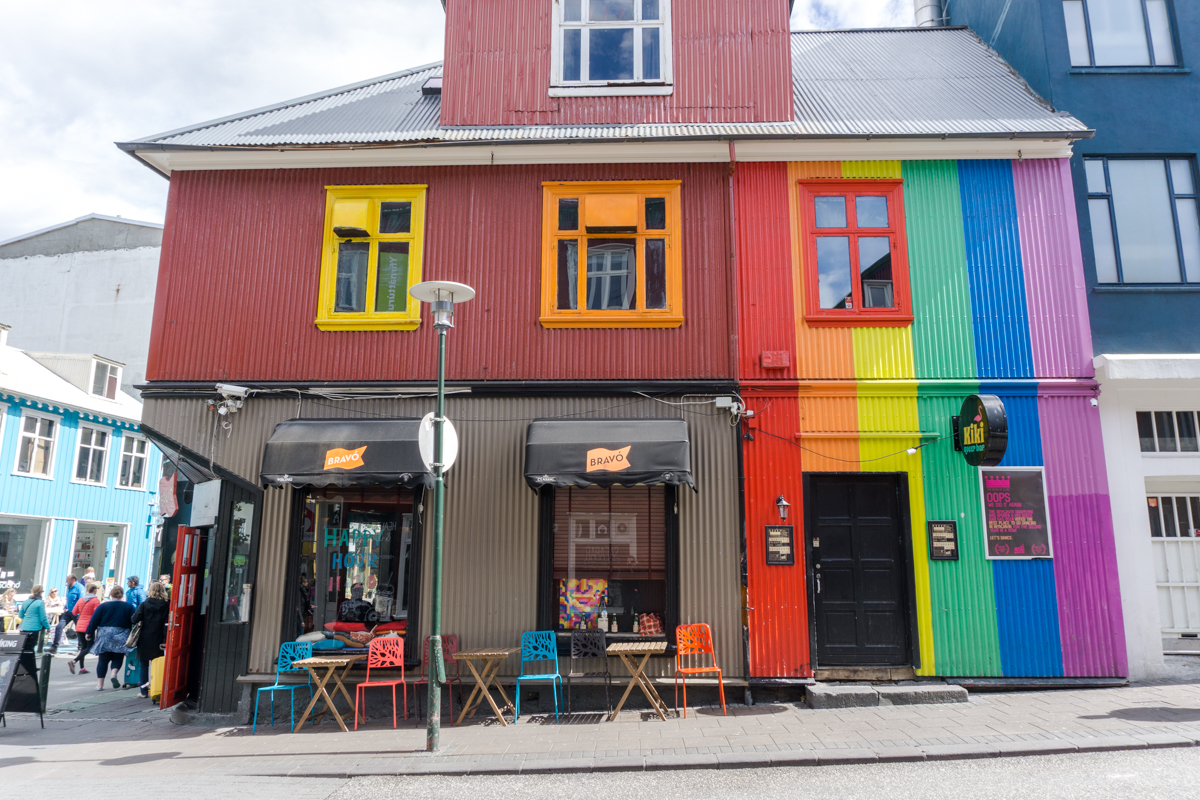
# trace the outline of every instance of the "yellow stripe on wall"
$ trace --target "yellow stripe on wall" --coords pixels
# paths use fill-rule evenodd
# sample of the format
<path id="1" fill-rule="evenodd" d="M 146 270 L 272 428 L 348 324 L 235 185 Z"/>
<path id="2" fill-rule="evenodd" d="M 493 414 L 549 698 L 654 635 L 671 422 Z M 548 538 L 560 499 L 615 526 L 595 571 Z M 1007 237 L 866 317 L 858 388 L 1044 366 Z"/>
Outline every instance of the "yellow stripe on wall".
<path id="1" fill-rule="evenodd" d="M 913 379 L 915 374 L 911 327 L 879 327 L 875 328 L 852 328 L 855 378 L 861 380 L 886 380 Z"/>
<path id="2" fill-rule="evenodd" d="M 901 161 L 842 161 L 842 177 L 849 179 L 901 179 Z"/>

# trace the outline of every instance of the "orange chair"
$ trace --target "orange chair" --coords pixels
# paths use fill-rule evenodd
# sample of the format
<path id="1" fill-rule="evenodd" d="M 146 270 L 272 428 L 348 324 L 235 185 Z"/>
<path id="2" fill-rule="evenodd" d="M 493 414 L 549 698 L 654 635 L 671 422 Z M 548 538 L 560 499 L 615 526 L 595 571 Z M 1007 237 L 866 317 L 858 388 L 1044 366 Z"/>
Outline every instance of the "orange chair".
<path id="1" fill-rule="evenodd" d="M 676 630 L 677 646 L 675 680 L 675 706 L 678 710 L 679 683 L 682 676 L 684 701 L 684 718 L 686 718 L 687 699 L 686 694 L 686 676 L 691 675 L 713 673 L 717 675 L 723 713 L 727 715 L 724 693 L 722 671 L 716 664 L 710 626 L 704 623 L 677 626 Z M 689 658 L 689 663 L 700 663 L 700 666 L 684 667 L 684 657 Z M 711 657 L 711 664 L 706 667 L 703 663 L 705 653 Z"/>
<path id="2" fill-rule="evenodd" d="M 356 687 L 355 710 L 355 730 L 357 730 L 360 708 L 360 699 L 365 707 L 365 691 L 369 687 L 383 687 L 390 686 L 392 691 L 393 719 L 393 727 L 397 728 L 396 713 L 396 700 L 395 687 L 399 685 L 403 686 L 404 708 L 404 717 L 407 721 L 407 685 L 404 675 L 404 639 L 400 637 L 381 637 L 372 640 L 369 644 L 366 679 Z M 371 671 L 373 669 L 400 669 L 401 673 L 399 680 L 371 681 Z M 362 715 L 365 722 L 365 708 Z"/>

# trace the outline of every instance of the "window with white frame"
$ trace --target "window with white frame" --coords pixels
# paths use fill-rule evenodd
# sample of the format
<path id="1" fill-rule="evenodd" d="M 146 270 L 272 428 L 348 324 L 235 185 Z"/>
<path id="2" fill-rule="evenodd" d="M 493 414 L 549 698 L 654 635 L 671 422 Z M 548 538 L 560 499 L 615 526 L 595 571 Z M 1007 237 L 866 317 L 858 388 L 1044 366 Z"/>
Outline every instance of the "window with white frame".
<path id="1" fill-rule="evenodd" d="M 644 84 L 670 84 L 670 0 L 555 0 L 554 61 L 554 86 L 559 87 L 599 87 Z"/>
<path id="2" fill-rule="evenodd" d="M 1071 65 L 1081 67 L 1175 67 L 1177 63 L 1167 0 L 1064 0 L 1063 5 Z"/>
<path id="3" fill-rule="evenodd" d="M 118 483 L 122 488 L 139 489 L 145 488 L 148 452 L 148 441 L 127 433 L 123 435 L 122 452 Z"/>
<path id="4" fill-rule="evenodd" d="M 1189 411 L 1136 411 L 1136 417 L 1141 452 L 1176 453 L 1200 453 L 1200 440 L 1195 413 Z"/>
<path id="5" fill-rule="evenodd" d="M 74 481 L 103 485 L 105 481 L 105 470 L 108 450 L 109 431 L 85 425 L 79 427 L 79 439 L 74 477 Z"/>
<path id="6" fill-rule="evenodd" d="M 110 399 L 115 399 L 120 380 L 120 366 L 97 360 L 94 364 L 92 387 L 92 394 Z"/>
<path id="7" fill-rule="evenodd" d="M 1200 284 L 1200 215 L 1193 159 L 1149 159 L 1085 158 L 1084 162 L 1089 200 L 1089 210 L 1098 281 L 1102 284 Z"/>
<path id="8" fill-rule="evenodd" d="M 17 455 L 16 472 L 20 474 L 50 477 L 52 471 L 54 446 L 58 423 L 54 418 L 27 413 L 23 415 Z"/>

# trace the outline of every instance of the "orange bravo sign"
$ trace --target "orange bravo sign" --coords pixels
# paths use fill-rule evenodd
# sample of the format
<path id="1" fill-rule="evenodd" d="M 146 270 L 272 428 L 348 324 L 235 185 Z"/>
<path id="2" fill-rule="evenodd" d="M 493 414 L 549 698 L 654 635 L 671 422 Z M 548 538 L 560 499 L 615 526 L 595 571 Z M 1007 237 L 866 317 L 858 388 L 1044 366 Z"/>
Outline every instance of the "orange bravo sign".
<path id="1" fill-rule="evenodd" d="M 325 456 L 324 470 L 341 469 L 347 470 L 363 466 L 363 455 L 368 446 L 364 446 L 353 450 L 338 448 L 328 450 Z"/>
<path id="2" fill-rule="evenodd" d="M 602 448 L 591 449 L 587 453 L 587 472 L 600 471 L 606 471 L 613 472 L 627 469 L 631 465 L 627 457 L 632 446 L 627 446 L 618 450 L 610 450 Z"/>

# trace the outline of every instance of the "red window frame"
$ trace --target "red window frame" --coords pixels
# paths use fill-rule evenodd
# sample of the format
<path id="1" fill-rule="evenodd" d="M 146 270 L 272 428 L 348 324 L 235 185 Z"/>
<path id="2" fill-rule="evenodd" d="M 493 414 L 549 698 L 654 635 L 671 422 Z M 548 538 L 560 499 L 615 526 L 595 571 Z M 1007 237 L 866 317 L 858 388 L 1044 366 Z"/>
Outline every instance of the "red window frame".
<path id="1" fill-rule="evenodd" d="M 910 325 L 913 321 L 909 281 L 902 187 L 902 181 L 873 179 L 861 180 L 824 179 L 799 181 L 800 219 L 805 297 L 805 320 L 811 326 L 840 327 L 901 327 Z M 817 261 L 817 240 L 818 236 L 846 236 L 850 238 L 853 309 L 825 309 L 820 307 L 819 280 Z M 858 236 L 884 236 L 891 237 L 893 308 L 864 308 L 863 304 L 857 243 Z M 855 196 L 882 196 L 887 198 L 889 228 L 858 228 L 854 202 Z M 816 228 L 815 199 L 819 196 L 841 196 L 846 198 L 847 228 Z"/>

